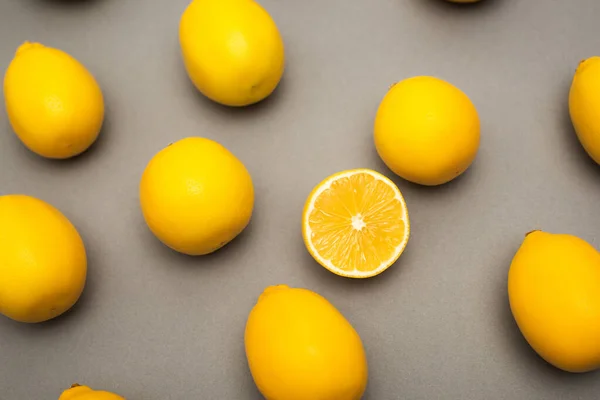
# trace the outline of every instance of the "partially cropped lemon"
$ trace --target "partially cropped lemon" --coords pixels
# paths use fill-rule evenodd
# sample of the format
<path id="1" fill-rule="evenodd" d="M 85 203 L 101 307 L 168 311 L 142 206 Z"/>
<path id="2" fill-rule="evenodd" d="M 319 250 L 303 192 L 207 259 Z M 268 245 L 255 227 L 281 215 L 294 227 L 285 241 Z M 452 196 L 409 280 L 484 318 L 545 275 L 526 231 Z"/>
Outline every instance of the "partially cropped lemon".
<path id="1" fill-rule="evenodd" d="M 394 264 L 403 252 L 408 242 L 410 234 L 410 225 L 407 207 L 400 190 L 390 179 L 375 171 L 368 169 L 354 169 L 340 172 L 327 177 L 312 190 L 306 201 L 302 217 L 302 233 L 307 250 L 321 266 L 338 275 L 351 278 L 366 278 L 378 275 Z"/>
<path id="2" fill-rule="evenodd" d="M 283 74 L 285 61 L 283 40 L 273 19 L 260 4 L 252 0 L 193 0 L 182 15 L 179 30 L 179 38 L 185 67 L 190 78 L 199 91 L 214 101 L 229 106 L 245 106 L 261 101 L 272 93 L 279 83 Z"/>
<path id="3" fill-rule="evenodd" d="M 380 104 L 375 120 L 374 129 L 374 140 L 377 151 L 384 162 L 394 173 L 409 181 L 424 185 L 439 185 L 450 181 L 463 173 L 475 159 L 480 144 L 480 121 L 475 107 L 466 94 L 451 84 L 435 77 L 419 76 L 404 80 L 392 86 Z"/>
<path id="4" fill-rule="evenodd" d="M 586 372 L 600 368 L 600 253 L 590 244 L 584 240 L 572 235 L 535 231 L 526 235 L 510 266 L 508 278 L 508 292 L 511 310 L 519 328 L 527 341 L 538 354 L 548 362 L 556 367 L 569 372 Z"/>
<path id="5" fill-rule="evenodd" d="M 597 111 L 600 110 L 600 57 L 597 56 L 581 61 L 575 73 L 571 86 L 569 96 L 569 109 L 572 122 L 579 140 L 588 154 L 596 163 L 600 164 L 600 113 Z"/>
<path id="6" fill-rule="evenodd" d="M 44 201 L 26 195 L 0 195 L 0 313 L 16 321 L 34 323 L 46 321 L 62 314 L 73 306 L 81 295 L 86 281 L 87 262 L 84 244 L 76 229 L 60 211 Z"/>
<path id="7" fill-rule="evenodd" d="M 63 51 L 36 43 L 27 42 L 19 47 L 14 58 L 7 69 L 4 79 L 4 92 L 6 109 L 11 126 L 21 141 L 32 151 L 44 157 L 58 159 L 70 158 L 83 152 L 95 142 L 100 132 L 104 116 L 103 94 L 93 75 L 77 60 Z"/>
<path id="8" fill-rule="evenodd" d="M 125 400 L 125 398 L 110 392 L 93 390 L 89 387 L 80 385 L 75 383 L 72 387 L 64 391 L 61 395 L 58 400 Z"/>
<path id="9" fill-rule="evenodd" d="M 216 142 L 205 138 L 191 137 L 179 141 L 168 146 L 155 155 L 144 170 L 140 186 L 140 198 L 143 215 L 150 229 L 163 243 L 176 251 L 190 255 L 204 255 L 215 251 L 228 243 L 244 230 L 251 218 L 254 202 L 254 191 L 251 176 L 240 160 L 223 146 Z"/>
<path id="10" fill-rule="evenodd" d="M 367 387 L 368 369 L 366 357 L 362 342 L 357 332 L 341 313 L 328 301 L 318 294 L 309 290 L 280 285 L 266 288 L 248 317 L 245 332 L 245 343 L 246 355 L 253 378 L 262 395 L 268 400 L 359 400 Z"/>

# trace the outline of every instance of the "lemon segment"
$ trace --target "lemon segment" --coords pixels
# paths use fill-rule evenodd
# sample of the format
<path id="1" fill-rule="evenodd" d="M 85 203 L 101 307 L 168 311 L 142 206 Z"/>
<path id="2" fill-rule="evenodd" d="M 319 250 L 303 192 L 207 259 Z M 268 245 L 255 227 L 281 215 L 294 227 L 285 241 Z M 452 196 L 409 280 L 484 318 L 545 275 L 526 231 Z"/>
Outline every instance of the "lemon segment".
<path id="1" fill-rule="evenodd" d="M 377 275 L 389 267 L 399 258 L 407 244 L 410 233 L 410 225 L 406 203 L 399 189 L 391 180 L 377 172 L 367 169 L 355 169 L 334 174 L 323 181 L 314 189 L 308 198 L 304 209 L 302 226 L 304 242 L 309 252 L 317 262 L 330 271 L 341 276 L 356 278 L 365 278 Z"/>

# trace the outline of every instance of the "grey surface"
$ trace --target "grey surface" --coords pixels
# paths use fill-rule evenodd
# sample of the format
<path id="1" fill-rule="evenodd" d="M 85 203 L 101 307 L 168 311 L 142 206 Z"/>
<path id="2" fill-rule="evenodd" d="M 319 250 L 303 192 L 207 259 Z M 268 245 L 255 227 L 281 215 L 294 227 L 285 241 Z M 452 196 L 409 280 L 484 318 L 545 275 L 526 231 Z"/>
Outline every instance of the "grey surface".
<path id="1" fill-rule="evenodd" d="M 215 105 L 198 95 L 182 69 L 176 29 L 187 0 L 120 1 L 116 0 L 0 0 L 0 68 L 6 69 L 18 44 L 29 39 L 69 51 L 94 73 L 106 94 L 107 118 L 102 138 L 87 154 L 67 162 L 48 162 L 27 151 L 13 135 L 4 112 L 0 113 L 0 194 L 25 193 L 39 197 L 59 207 L 77 226 L 89 248 L 89 280 L 84 296 L 71 313 L 51 322 L 31 327 L 0 318 L 0 399 L 5 400 L 56 400 L 61 390 L 75 381 L 121 393 L 130 400 L 259 399 L 244 358 L 243 331 L 247 314 L 264 286 L 280 283 L 309 288 L 323 294 L 340 309 L 362 335 L 368 354 L 370 377 L 366 399 L 594 399 L 600 392 L 600 374 L 568 375 L 546 365 L 526 346 L 510 316 L 505 290 L 507 269 L 524 233 L 535 228 L 575 234 L 599 247 L 600 168 L 590 161 L 577 143 L 567 115 L 567 90 L 579 59 L 600 53 L 598 0 L 485 0 L 478 6 L 455 7 L 435 0 L 261 0 L 280 26 L 287 48 L 287 71 L 275 96 L 254 108 L 234 110 Z M 402 259 L 388 272 L 367 281 L 346 280 L 330 274 L 313 262 L 303 246 L 299 223 L 304 200 L 314 185 L 332 172 L 355 167 L 371 167 L 392 176 L 379 160 L 372 144 L 372 122 L 379 102 L 392 82 L 420 73 L 436 75 L 462 88 L 476 104 L 483 124 L 479 157 L 465 176 L 440 188 L 424 188 L 396 179 L 408 203 L 413 233 Z M 252 173 L 256 189 L 256 210 L 247 232 L 213 256 L 192 259 L 171 252 L 154 239 L 144 225 L 138 205 L 138 182 L 147 161 L 167 143 L 194 134 L 216 139 L 237 154 Z"/>

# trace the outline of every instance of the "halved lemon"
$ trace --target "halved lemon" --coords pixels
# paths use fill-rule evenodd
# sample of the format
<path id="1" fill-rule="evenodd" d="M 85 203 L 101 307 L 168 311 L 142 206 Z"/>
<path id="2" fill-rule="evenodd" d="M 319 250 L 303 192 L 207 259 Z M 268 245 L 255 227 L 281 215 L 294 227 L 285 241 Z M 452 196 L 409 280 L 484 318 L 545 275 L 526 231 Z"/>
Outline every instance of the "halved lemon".
<path id="1" fill-rule="evenodd" d="M 368 278 L 379 274 L 391 266 L 400 256 L 406 247 L 410 234 L 410 225 L 406 203 L 399 189 L 390 179 L 375 171 L 368 169 L 355 169 L 339 172 L 327 178 L 316 186 L 308 197 L 303 211 L 302 226 L 303 238 L 308 251 L 321 266 L 338 275 L 351 278 Z"/>

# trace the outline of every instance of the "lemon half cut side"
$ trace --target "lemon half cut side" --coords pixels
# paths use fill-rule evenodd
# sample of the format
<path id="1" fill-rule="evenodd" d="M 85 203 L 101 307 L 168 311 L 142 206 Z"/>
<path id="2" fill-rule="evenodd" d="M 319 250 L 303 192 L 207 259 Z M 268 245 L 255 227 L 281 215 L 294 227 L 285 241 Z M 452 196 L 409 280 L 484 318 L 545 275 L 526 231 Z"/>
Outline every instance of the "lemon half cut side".
<path id="1" fill-rule="evenodd" d="M 340 172 L 330 176 L 317 185 L 310 194 L 305 204 L 302 221 L 303 238 L 308 251 L 317 262 L 325 268 L 338 275 L 351 278 L 366 278 L 375 276 L 386 270 L 400 257 L 408 242 L 410 234 L 410 224 L 406 203 L 399 189 L 390 179 L 375 171 L 368 169 L 354 169 Z"/>

